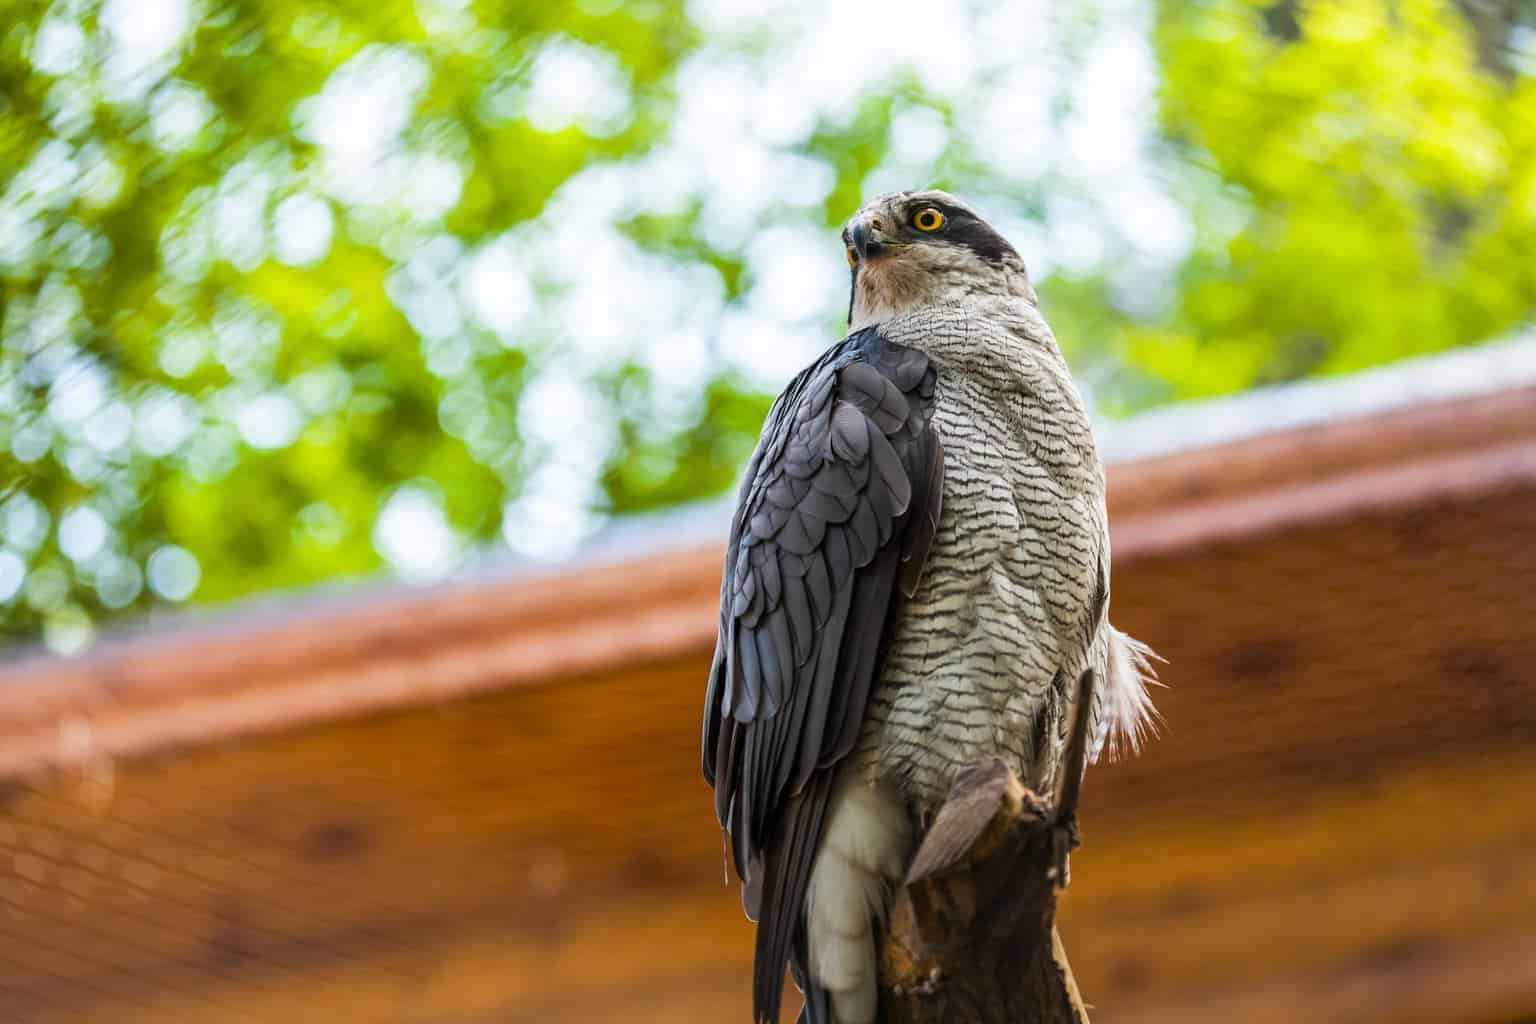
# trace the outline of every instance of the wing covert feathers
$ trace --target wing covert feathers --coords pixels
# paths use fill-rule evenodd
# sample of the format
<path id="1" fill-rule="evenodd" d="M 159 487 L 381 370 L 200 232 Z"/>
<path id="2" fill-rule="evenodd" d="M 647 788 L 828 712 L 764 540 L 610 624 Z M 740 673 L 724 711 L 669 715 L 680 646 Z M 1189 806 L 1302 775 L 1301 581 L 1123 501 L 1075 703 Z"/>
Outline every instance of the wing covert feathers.
<path id="1" fill-rule="evenodd" d="M 914 594 L 939 521 L 944 451 L 931 421 L 935 375 L 924 353 L 888 342 L 873 328 L 849 336 L 797 376 L 774 404 L 742 485 L 727 548 L 717 646 L 709 678 L 702 738 L 704 776 L 715 787 L 717 815 L 728 834 L 748 913 L 758 921 L 753 1020 L 777 1022 L 784 967 L 803 948 L 803 906 L 836 764 L 854 747 L 885 649 L 887 627 L 902 596 Z M 808 1000 L 819 998 L 809 977 L 804 977 Z"/>

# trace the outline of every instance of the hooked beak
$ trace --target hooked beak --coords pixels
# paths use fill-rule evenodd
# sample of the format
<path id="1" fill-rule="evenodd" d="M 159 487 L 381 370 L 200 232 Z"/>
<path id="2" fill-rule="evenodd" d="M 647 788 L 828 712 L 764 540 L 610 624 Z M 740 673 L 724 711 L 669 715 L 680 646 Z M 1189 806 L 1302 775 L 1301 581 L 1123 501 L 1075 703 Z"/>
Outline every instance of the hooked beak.
<path id="1" fill-rule="evenodd" d="M 850 243 L 860 262 L 879 255 L 887 250 L 891 244 L 890 238 L 883 233 L 879 217 L 859 217 L 850 228 Z"/>

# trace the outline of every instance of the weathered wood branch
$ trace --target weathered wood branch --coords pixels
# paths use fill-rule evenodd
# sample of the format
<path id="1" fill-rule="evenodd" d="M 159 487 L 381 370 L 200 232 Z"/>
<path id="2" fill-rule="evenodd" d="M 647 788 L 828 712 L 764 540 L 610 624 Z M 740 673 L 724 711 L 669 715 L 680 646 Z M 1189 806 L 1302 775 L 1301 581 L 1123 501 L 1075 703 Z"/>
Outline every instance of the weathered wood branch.
<path id="1" fill-rule="evenodd" d="M 1088 1016 L 1054 924 L 1058 889 L 1067 883 L 1068 853 L 1077 845 L 1076 808 L 1086 748 L 1086 715 L 1079 715 L 1066 749 L 1065 784 L 1057 806 L 1026 788 L 1000 760 L 978 764 L 962 772 L 928 830 L 894 904 L 881 949 L 881 1024 L 935 1024 L 962 1021 L 972 1024 L 1088 1024 Z M 1079 707 L 1086 708 L 1093 680 L 1087 673 L 1080 682 Z"/>

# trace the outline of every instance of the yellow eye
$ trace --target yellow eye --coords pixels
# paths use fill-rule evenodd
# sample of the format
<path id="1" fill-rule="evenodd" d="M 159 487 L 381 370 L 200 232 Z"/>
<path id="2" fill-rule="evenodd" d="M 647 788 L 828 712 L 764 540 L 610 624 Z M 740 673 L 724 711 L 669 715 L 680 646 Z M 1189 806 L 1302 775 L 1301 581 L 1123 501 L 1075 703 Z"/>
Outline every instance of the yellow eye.
<path id="1" fill-rule="evenodd" d="M 915 214 L 912 222 L 914 227 L 925 232 L 932 232 L 938 230 L 945 222 L 945 218 L 938 210 L 931 208 L 924 208 Z"/>
<path id="2" fill-rule="evenodd" d="M 857 257 L 855 251 L 852 246 L 848 246 L 845 251 L 848 264 L 852 267 L 857 265 Z"/>

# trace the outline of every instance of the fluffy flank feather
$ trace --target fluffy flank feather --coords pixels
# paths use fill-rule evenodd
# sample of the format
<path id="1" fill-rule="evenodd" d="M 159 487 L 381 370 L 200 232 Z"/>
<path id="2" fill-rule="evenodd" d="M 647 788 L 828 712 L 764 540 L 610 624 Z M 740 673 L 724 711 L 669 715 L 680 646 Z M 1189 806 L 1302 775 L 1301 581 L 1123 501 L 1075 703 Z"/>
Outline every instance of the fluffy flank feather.
<path id="1" fill-rule="evenodd" d="M 1160 685 L 1153 661 L 1164 661 L 1147 645 L 1109 625 L 1109 656 L 1103 704 L 1103 723 L 1094 754 L 1095 759 L 1106 746 L 1110 758 L 1115 759 L 1136 753 L 1145 739 L 1157 732 L 1161 720 L 1149 694 L 1149 686 Z"/>

